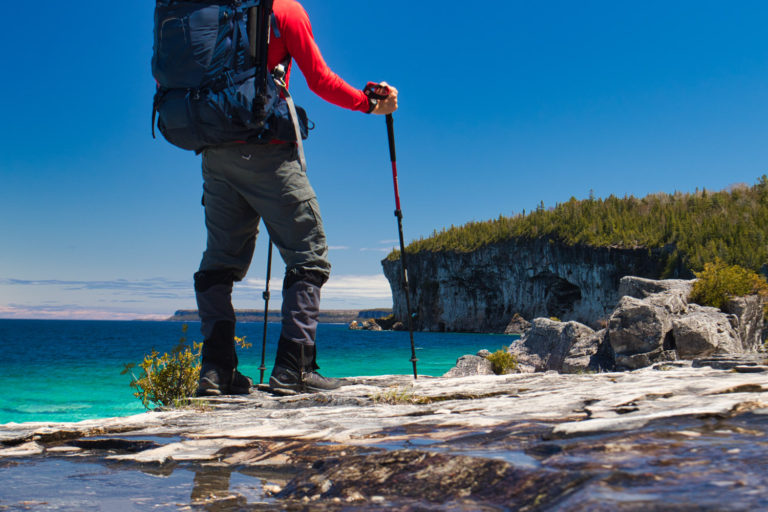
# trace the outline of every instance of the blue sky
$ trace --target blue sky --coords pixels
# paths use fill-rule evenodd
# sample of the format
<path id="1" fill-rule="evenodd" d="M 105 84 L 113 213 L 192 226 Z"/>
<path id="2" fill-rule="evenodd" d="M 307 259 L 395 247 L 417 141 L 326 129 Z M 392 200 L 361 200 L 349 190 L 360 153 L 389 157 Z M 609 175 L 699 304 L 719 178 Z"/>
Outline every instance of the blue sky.
<path id="1" fill-rule="evenodd" d="M 435 229 L 498 216 L 594 194 L 598 196 L 719 189 L 738 182 L 752 183 L 768 170 L 768 45 L 765 38 L 768 2 L 490 1 L 476 4 L 428 0 L 387 4 L 340 0 L 304 0 L 319 45 L 330 67 L 354 86 L 386 79 L 402 93 L 395 123 L 406 240 L 428 235 Z M 175 309 L 195 307 L 191 281 L 205 243 L 199 158 L 150 137 L 152 22 L 152 3 L 59 2 L 44 1 L 32 11 L 19 1 L 5 6 L 6 25 L 0 35 L 6 58 L 0 88 L 0 317 L 81 318 L 144 318 L 169 316 Z M 324 293 L 324 308 L 382 307 L 392 304 L 379 262 L 396 242 L 397 232 L 384 119 L 339 109 L 311 95 L 299 73 L 293 76 L 291 91 L 317 125 L 306 145 L 310 178 L 319 196 L 335 272 Z M 267 238 L 261 238 L 246 282 L 235 292 L 236 307 L 261 308 Z M 279 263 L 272 274 L 283 274 Z"/>

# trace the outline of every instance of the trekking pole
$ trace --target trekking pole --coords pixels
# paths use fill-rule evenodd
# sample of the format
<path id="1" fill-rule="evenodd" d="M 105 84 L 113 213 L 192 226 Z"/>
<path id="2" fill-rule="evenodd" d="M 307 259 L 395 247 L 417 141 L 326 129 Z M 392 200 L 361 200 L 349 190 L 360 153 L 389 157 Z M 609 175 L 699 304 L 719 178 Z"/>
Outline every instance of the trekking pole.
<path id="1" fill-rule="evenodd" d="M 393 179 L 396 209 L 394 213 L 397 219 L 399 236 L 401 269 L 401 277 L 405 294 L 411 350 L 411 360 L 413 367 L 414 380 L 418 378 L 417 367 L 417 361 L 413 333 L 413 316 L 411 308 L 409 287 L 405 254 L 405 249 L 402 222 L 403 216 L 400 201 L 396 157 L 393 120 L 392 114 L 386 114 L 386 122 Z M 365 87 L 364 91 L 369 97 L 377 99 L 384 99 L 387 95 L 377 94 L 375 91 L 379 84 L 369 82 Z"/>
<path id="2" fill-rule="evenodd" d="M 262 0 L 257 7 L 250 7 L 248 14 L 248 32 L 250 53 L 257 69 L 266 68 L 268 48 L 269 21 L 272 10 L 273 0 Z M 269 240 L 268 257 L 265 290 L 262 295 L 265 302 L 262 346 L 259 385 L 263 384 L 266 367 L 265 360 L 270 292 L 270 286 L 273 246 L 270 236 Z M 266 88 L 267 73 L 256 77 L 256 97 L 265 92 Z M 259 38 L 258 34 L 267 34 L 267 36 Z"/>
<path id="3" fill-rule="evenodd" d="M 266 285 L 265 290 L 262 295 L 265 302 L 263 333 L 262 346 L 260 372 L 260 377 L 259 384 L 263 384 L 264 374 L 266 369 L 265 362 L 265 354 L 267 338 L 268 314 L 270 295 L 270 286 L 273 246 L 270 236 L 269 242 L 266 281 Z"/>

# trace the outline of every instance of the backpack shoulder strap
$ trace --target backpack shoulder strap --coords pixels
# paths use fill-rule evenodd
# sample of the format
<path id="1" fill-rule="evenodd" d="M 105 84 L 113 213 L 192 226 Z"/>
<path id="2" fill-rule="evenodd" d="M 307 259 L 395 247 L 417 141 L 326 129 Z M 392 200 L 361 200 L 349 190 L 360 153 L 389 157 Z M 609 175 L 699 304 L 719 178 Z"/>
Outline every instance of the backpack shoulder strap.
<path id="1" fill-rule="evenodd" d="M 288 107 L 296 138 L 297 150 L 300 164 L 302 172 L 306 172 L 307 168 L 301 131 L 299 124 L 299 120 L 294 101 L 290 94 L 284 81 L 285 71 L 284 65 L 280 64 L 272 74 L 275 83 L 280 91 L 283 95 Z"/>

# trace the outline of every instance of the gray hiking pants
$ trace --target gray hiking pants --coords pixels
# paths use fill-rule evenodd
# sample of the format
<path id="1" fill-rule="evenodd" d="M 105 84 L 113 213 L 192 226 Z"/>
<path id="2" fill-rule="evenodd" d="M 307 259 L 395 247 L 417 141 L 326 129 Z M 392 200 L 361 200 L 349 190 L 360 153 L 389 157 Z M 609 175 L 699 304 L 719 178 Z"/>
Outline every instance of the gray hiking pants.
<path id="1" fill-rule="evenodd" d="M 327 244 L 315 193 L 299 163 L 295 146 L 291 144 L 246 144 L 206 149 L 203 154 L 204 203 L 207 232 L 207 246 L 200 265 L 200 274 L 226 274 L 229 278 L 201 287 L 196 286 L 196 295 L 202 324 L 201 329 L 204 336 L 209 337 L 217 321 L 236 321 L 231 301 L 232 281 L 240 281 L 245 277 L 252 259 L 259 223 L 262 218 L 269 234 L 286 265 L 286 277 L 283 288 L 282 336 L 292 341 L 309 345 L 314 344 L 320 300 L 320 288 L 330 274 Z"/>

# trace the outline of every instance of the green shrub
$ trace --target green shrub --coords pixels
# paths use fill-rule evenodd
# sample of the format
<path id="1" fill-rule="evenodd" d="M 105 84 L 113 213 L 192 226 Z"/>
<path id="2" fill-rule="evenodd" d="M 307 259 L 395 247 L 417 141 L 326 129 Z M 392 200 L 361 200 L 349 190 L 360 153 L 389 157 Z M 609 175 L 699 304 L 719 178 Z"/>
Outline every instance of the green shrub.
<path id="1" fill-rule="evenodd" d="M 698 189 L 693 193 L 657 193 L 638 198 L 633 196 L 579 199 L 573 198 L 548 208 L 542 205 L 531 211 L 484 221 L 475 221 L 434 231 L 431 236 L 411 242 L 405 250 L 410 254 L 425 252 L 470 252 L 482 247 L 511 240 L 547 240 L 564 244 L 631 249 L 656 249 L 661 277 L 687 277 L 718 257 L 729 263 L 758 271 L 768 260 L 768 176 L 763 175 L 754 186 L 734 185 L 725 190 L 714 192 Z M 399 260 L 399 250 L 388 255 L 389 260 Z"/>
<path id="2" fill-rule="evenodd" d="M 515 356 L 507 352 L 508 347 L 504 346 L 501 350 L 497 350 L 486 358 L 492 363 L 492 371 L 497 375 L 501 375 L 509 373 L 517 367 L 517 360 Z"/>
<path id="3" fill-rule="evenodd" d="M 717 257 L 714 263 L 705 263 L 703 271 L 695 273 L 697 280 L 694 284 L 688 301 L 706 306 L 710 306 L 722 309 L 729 300 L 734 297 L 757 294 L 768 300 L 768 283 L 764 278 L 753 271 L 736 265 L 729 265 Z"/>
<path id="4" fill-rule="evenodd" d="M 187 341 L 186 334 L 187 326 L 185 323 L 182 327 L 182 335 L 177 345 L 169 352 L 161 355 L 154 348 L 143 360 L 138 366 L 142 370 L 139 377 L 132 372 L 136 365 L 132 363 L 126 364 L 121 374 L 131 373 L 131 379 L 130 386 L 135 389 L 134 396 L 140 400 L 146 409 L 150 409 L 150 405 L 165 407 L 182 407 L 190 405 L 189 397 L 193 396 L 196 390 L 200 371 L 202 343 L 192 342 L 191 348 Z M 251 344 L 245 342 L 245 338 L 235 337 L 236 343 L 243 348 L 249 348 Z"/>

